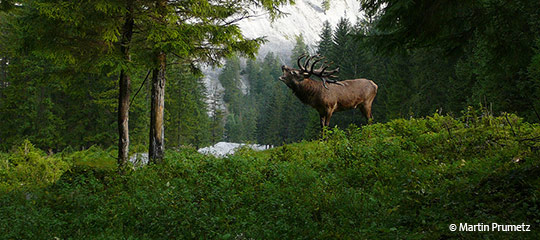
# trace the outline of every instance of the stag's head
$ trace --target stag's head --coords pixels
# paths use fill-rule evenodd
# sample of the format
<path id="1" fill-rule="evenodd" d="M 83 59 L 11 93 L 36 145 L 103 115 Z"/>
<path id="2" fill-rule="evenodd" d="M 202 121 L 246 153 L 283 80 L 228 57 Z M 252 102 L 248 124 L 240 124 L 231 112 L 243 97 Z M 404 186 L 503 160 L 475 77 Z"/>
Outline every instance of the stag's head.
<path id="1" fill-rule="evenodd" d="M 309 56 L 303 54 L 297 59 L 298 69 L 297 69 L 283 65 L 282 68 L 283 75 L 278 79 L 283 82 L 289 87 L 291 87 L 306 79 L 310 78 L 311 75 L 315 75 L 322 79 L 326 79 L 330 77 L 336 77 L 332 74 L 339 72 L 339 69 L 335 69 L 327 72 L 327 69 L 330 65 L 329 66 L 325 60 L 318 69 L 314 69 L 314 66 L 324 58 L 319 55 Z M 306 58 L 303 64 L 301 62 L 302 58 Z"/>
<path id="2" fill-rule="evenodd" d="M 301 81 L 305 78 L 303 73 L 300 70 L 284 65 L 283 64 L 282 69 L 283 74 L 279 78 L 280 81 L 284 82 L 287 86 L 291 87 Z"/>

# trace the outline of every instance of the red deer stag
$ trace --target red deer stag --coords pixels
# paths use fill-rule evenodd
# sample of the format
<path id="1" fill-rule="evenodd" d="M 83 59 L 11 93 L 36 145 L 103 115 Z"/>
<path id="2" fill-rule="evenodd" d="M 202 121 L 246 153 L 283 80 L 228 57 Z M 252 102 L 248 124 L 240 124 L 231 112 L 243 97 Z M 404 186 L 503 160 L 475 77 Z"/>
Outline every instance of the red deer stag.
<path id="1" fill-rule="evenodd" d="M 283 75 L 279 79 L 286 84 L 303 103 L 309 105 L 317 110 L 320 116 L 321 127 L 329 126 L 330 120 L 334 112 L 357 108 L 358 106 L 369 123 L 373 120 L 371 111 L 372 103 L 377 93 L 378 86 L 373 81 L 366 79 L 355 79 L 340 81 L 338 82 L 329 78 L 337 77 L 332 74 L 338 73 L 339 69 L 327 70 L 329 66 L 326 61 L 318 68 L 314 70 L 314 66 L 325 58 L 318 55 L 307 57 L 302 66 L 301 61 L 307 55 L 301 55 L 297 60 L 299 69 L 295 69 L 287 66 L 282 66 Z M 309 77 L 313 75 L 319 77 L 322 81 L 313 80 Z M 330 82 L 327 86 L 326 82 Z M 313 59 L 314 61 L 310 64 Z"/>

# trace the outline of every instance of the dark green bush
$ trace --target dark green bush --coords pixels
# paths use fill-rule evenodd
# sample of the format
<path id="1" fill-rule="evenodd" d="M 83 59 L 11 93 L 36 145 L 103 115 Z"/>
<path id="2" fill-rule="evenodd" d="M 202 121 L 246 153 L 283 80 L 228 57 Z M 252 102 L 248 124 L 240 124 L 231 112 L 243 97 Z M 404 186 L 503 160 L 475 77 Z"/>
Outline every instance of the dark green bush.
<path id="1" fill-rule="evenodd" d="M 31 189 L 35 187 L 42 187 L 54 182 L 69 168 L 69 164 L 56 156 L 48 156 L 42 151 L 34 147 L 29 141 L 25 140 L 23 144 L 15 149 L 11 154 L 0 154 L 0 191 L 8 191 L 12 189 Z"/>
<path id="2" fill-rule="evenodd" d="M 540 126 L 523 122 L 513 114 L 496 117 L 481 115 L 459 119 L 435 115 L 427 118 L 406 120 L 400 119 L 384 124 L 329 130 L 326 140 L 291 144 L 261 152 L 245 149 L 228 158 L 216 158 L 202 155 L 189 148 L 168 152 L 164 164 L 147 166 L 120 177 L 113 169 L 114 162 L 109 152 L 96 149 L 47 157 L 43 155 L 29 156 L 25 159 L 58 158 L 70 167 L 51 172 L 63 174 L 47 178 L 49 182 L 41 185 L 30 194 L 10 182 L 12 170 L 5 167 L 26 158 L 18 152 L 1 155 L 2 185 L 9 186 L 0 197 L 0 237 L 8 239 L 144 239 L 388 239 L 506 238 L 533 239 L 538 238 L 540 175 Z M 469 223 L 532 224 L 532 232 L 452 232 L 448 230 L 449 223 Z M 22 179 L 36 179 L 27 171 L 39 171 L 29 166 Z"/>

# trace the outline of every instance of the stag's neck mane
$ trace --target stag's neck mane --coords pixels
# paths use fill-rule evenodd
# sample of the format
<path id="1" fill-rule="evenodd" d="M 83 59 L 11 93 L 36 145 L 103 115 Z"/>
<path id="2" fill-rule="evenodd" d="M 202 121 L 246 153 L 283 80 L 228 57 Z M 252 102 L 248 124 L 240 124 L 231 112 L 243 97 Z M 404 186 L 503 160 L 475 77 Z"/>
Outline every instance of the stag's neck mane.
<path id="1" fill-rule="evenodd" d="M 296 96 L 305 104 L 308 104 L 313 103 L 313 99 L 316 99 L 321 96 L 322 90 L 323 87 L 321 82 L 316 81 L 309 78 L 305 78 L 302 82 L 298 82 L 291 88 Z"/>

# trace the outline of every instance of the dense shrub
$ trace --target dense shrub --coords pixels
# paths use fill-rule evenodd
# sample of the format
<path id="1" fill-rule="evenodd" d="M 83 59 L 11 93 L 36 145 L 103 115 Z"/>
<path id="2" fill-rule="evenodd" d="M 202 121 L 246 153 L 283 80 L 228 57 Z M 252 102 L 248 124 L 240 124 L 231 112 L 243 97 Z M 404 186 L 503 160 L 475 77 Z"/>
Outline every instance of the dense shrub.
<path id="1" fill-rule="evenodd" d="M 27 139 L 22 145 L 18 147 L 10 154 L 0 154 L 0 191 L 4 191 L 12 189 L 25 189 L 45 186 L 56 181 L 69 167 L 69 164 L 56 156 L 48 156 L 42 151 L 34 147 Z"/>
<path id="2" fill-rule="evenodd" d="M 120 177 L 111 166 L 111 157 L 104 151 L 93 150 L 27 158 L 60 159 L 69 165 L 69 169 L 62 168 L 54 173 L 64 173 L 60 176 L 24 179 L 50 179 L 34 191 L 31 196 L 17 188 L 4 189 L 0 199 L 0 229 L 2 238 L 49 239 L 56 237 L 63 239 L 163 239 L 167 238 L 194 239 L 386 239 L 505 238 L 533 239 L 538 237 L 540 176 L 540 126 L 523 122 L 514 115 L 492 116 L 472 113 L 460 119 L 440 115 L 418 119 L 399 119 L 383 124 L 329 130 L 324 141 L 300 142 L 261 152 L 244 149 L 227 159 L 204 156 L 189 148 L 168 152 L 164 164 L 147 166 Z M 449 223 L 469 223 L 532 224 L 531 232 L 450 232 Z M 2 184 L 9 183 L 12 171 L 4 166 L 24 156 L 17 152 L 2 155 Z"/>

